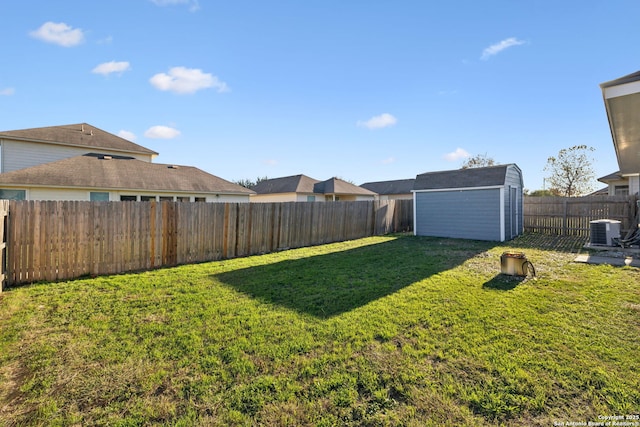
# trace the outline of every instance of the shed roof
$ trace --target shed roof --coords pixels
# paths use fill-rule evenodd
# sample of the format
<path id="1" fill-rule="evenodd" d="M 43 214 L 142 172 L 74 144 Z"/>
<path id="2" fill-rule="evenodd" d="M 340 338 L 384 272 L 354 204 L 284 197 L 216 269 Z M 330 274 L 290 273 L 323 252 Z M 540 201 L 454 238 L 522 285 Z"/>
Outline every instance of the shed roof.
<path id="1" fill-rule="evenodd" d="M 417 175 L 413 190 L 443 189 L 454 188 L 467 188 L 505 185 L 507 169 L 511 166 L 518 167 L 513 164 L 508 164 L 488 167 L 460 169 L 434 172 L 430 172 Z"/>
<path id="2" fill-rule="evenodd" d="M 85 123 L 76 124 L 46 127 L 7 131 L 0 132 L 0 138 L 8 138 L 20 140 L 54 144 L 68 145 L 91 148 L 94 152 L 97 149 L 104 149 L 120 151 L 130 153 L 137 153 L 151 155 L 155 157 L 158 153 L 120 137 Z"/>
<path id="3" fill-rule="evenodd" d="M 406 179 L 386 181 L 372 182 L 365 183 L 360 186 L 381 195 L 398 194 L 409 194 L 414 187 L 415 182 L 415 178 L 410 179 Z"/>
<path id="4" fill-rule="evenodd" d="M 124 156 L 107 156 L 91 153 L 58 161 L 0 174 L 0 185 L 61 187 L 66 188 L 89 188 L 176 192 L 237 194 L 253 194 L 253 191 L 193 167 L 151 163 Z"/>

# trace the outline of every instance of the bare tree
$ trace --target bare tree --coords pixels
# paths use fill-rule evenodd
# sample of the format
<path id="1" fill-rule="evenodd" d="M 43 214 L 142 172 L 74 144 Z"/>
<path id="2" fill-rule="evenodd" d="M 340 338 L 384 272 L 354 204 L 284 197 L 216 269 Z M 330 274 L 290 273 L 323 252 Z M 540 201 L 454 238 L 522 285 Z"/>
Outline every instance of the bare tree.
<path id="1" fill-rule="evenodd" d="M 548 158 L 547 163 L 544 170 L 550 173 L 550 176 L 546 178 L 550 186 L 550 191 L 555 191 L 564 196 L 571 197 L 583 195 L 589 193 L 593 187 L 593 182 L 595 175 L 592 164 L 594 159 L 588 153 L 595 151 L 595 148 L 584 145 L 576 145 L 569 148 L 561 149 L 556 157 L 552 156 Z"/>
<path id="2" fill-rule="evenodd" d="M 463 162 L 461 169 L 476 168 L 492 166 L 498 165 L 493 158 L 487 156 L 486 152 L 485 154 L 478 154 L 474 156 L 470 157 Z"/>

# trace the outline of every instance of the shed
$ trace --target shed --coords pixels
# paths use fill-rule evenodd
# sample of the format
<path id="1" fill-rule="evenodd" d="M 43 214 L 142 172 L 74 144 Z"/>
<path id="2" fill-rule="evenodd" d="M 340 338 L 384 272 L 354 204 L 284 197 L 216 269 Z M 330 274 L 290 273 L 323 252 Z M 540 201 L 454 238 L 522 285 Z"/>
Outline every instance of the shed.
<path id="1" fill-rule="evenodd" d="M 414 204 L 414 235 L 471 239 L 478 240 L 501 241 L 509 240 L 523 233 L 523 182 L 521 169 L 514 164 L 424 173 L 417 175 L 413 190 Z"/>

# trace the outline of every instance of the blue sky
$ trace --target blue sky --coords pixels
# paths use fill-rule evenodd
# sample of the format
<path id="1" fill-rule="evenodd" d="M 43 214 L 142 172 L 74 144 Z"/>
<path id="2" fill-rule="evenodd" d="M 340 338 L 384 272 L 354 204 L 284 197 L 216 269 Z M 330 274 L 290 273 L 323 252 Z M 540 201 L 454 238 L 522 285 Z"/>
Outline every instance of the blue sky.
<path id="1" fill-rule="evenodd" d="M 193 165 L 230 181 L 303 174 L 322 180 L 337 176 L 360 184 L 371 181 L 411 178 L 420 173 L 459 168 L 466 155 L 485 154 L 500 163 L 517 163 L 523 171 L 526 189 L 542 189 L 546 159 L 560 150 L 580 143 L 595 147 L 595 175 L 602 176 L 618 170 L 599 84 L 639 70 L 640 31 L 637 24 L 640 8 L 638 1 L 446 1 L 326 0 L 320 1 L 96 0 L 20 1 L 1 2 L 0 51 L 0 131 L 86 122 L 161 153 L 155 162 Z"/>

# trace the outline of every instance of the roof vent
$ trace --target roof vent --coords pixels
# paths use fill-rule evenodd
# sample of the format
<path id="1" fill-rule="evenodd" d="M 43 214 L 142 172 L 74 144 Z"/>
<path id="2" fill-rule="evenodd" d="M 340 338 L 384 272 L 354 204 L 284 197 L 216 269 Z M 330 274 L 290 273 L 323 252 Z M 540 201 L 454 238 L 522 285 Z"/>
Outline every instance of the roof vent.
<path id="1" fill-rule="evenodd" d="M 177 169 L 180 167 L 176 165 L 169 165 L 168 168 L 173 169 Z"/>
<path id="2" fill-rule="evenodd" d="M 105 155 L 101 157 L 101 159 L 106 160 L 112 160 L 113 158 L 114 157 L 107 155 Z"/>

